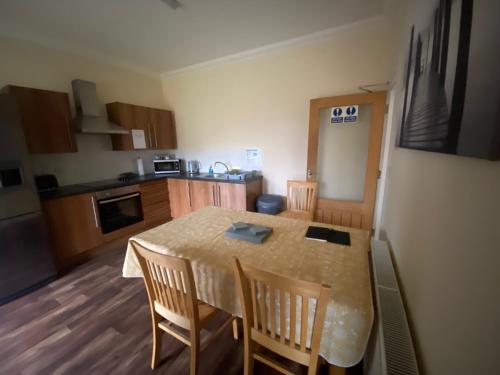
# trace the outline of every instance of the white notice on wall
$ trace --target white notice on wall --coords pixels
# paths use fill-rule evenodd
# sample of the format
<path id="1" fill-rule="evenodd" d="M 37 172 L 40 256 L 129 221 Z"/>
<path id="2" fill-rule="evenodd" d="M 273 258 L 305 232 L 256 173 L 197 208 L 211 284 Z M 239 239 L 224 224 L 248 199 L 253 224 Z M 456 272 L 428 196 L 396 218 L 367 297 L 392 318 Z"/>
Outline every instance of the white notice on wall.
<path id="1" fill-rule="evenodd" d="M 144 130 L 134 129 L 131 130 L 133 145 L 134 149 L 145 149 L 146 147 L 145 133 Z"/>
<path id="2" fill-rule="evenodd" d="M 262 152 L 261 150 L 257 148 L 252 148 L 254 149 L 247 149 L 245 150 L 246 154 L 246 167 L 247 169 L 256 170 L 260 170 L 262 166 Z"/>

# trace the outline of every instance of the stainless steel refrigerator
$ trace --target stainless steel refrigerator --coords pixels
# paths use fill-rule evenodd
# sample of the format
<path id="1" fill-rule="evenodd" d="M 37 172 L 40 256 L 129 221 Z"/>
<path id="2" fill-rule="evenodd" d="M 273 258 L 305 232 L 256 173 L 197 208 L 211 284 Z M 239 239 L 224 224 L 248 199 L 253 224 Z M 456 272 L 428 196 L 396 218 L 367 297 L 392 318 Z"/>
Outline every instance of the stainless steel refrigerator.
<path id="1" fill-rule="evenodd" d="M 30 166 L 30 161 L 24 136 L 17 110 L 16 100 L 5 94 L 0 94 L 0 101 L 0 305 L 27 293 L 47 283 L 56 278 L 56 270 L 49 242 L 48 234 Z"/>

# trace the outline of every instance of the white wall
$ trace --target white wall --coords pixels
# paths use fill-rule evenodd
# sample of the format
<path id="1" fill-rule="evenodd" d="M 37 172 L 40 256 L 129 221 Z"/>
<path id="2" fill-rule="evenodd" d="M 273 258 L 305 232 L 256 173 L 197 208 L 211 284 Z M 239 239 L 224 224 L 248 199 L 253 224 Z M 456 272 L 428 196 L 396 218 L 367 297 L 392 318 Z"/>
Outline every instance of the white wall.
<path id="1" fill-rule="evenodd" d="M 357 92 L 360 85 L 387 81 L 390 75 L 391 44 L 389 40 L 391 36 L 386 23 L 380 18 L 339 30 L 331 35 L 312 41 L 291 46 L 240 60 L 192 70 L 176 75 L 163 74 L 163 87 L 167 106 L 175 110 L 179 147 L 184 157 L 201 159 L 204 169 L 215 160 L 228 161 L 241 166 L 243 150 L 249 147 L 263 149 L 263 172 L 267 192 L 285 194 L 287 179 L 305 179 L 309 106 L 309 100 L 315 98 Z"/>
<path id="2" fill-rule="evenodd" d="M 382 228 L 392 247 L 419 351 L 422 368 L 426 374 L 489 374 L 498 373 L 497 357 L 500 346 L 500 300 L 499 296 L 500 274 L 498 270 L 500 263 L 500 163 L 470 158 L 396 148 L 395 144 L 401 118 L 403 91 L 402 80 L 411 24 L 426 17 L 436 2 L 427 0 L 401 9 L 391 10 L 403 20 L 394 33 L 401 36 L 399 43 L 401 55 L 397 66 L 393 131 L 391 135 L 388 177 L 385 203 L 383 210 Z"/>
<path id="3" fill-rule="evenodd" d="M 99 99 L 104 103 L 118 101 L 160 108 L 164 107 L 163 96 L 160 77 L 150 76 L 63 52 L 38 46 L 17 40 L 0 38 L 0 87 L 10 84 L 66 92 L 70 93 L 70 102 L 73 107 L 71 80 L 79 78 L 96 82 Z M 154 151 L 136 152 L 121 152 L 111 151 L 110 135 L 77 135 L 78 153 L 36 155 L 32 156 L 33 169 L 36 174 L 55 173 L 62 185 L 116 177 L 121 172 L 136 171 L 135 157 L 142 156 L 147 170 L 151 171 Z"/>

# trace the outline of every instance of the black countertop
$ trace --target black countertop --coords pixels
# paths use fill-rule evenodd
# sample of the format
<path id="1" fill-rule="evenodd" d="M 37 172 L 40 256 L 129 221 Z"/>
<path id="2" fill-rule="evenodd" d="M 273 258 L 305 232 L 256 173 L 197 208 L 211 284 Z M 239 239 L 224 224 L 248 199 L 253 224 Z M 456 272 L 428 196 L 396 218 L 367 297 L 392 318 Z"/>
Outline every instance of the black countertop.
<path id="1" fill-rule="evenodd" d="M 228 180 L 224 178 L 220 178 L 208 177 L 204 174 L 191 175 L 186 173 L 156 175 L 158 174 L 151 173 L 143 176 L 139 176 L 125 181 L 121 181 L 117 179 L 112 179 L 96 181 L 71 185 L 62 186 L 57 189 L 43 192 L 39 192 L 39 196 L 42 201 L 69 196 L 105 190 L 142 183 L 155 180 L 172 178 L 175 179 L 183 179 L 198 180 L 220 182 L 239 184 L 245 184 L 257 180 L 262 179 L 261 175 L 252 176 L 244 180 Z"/>

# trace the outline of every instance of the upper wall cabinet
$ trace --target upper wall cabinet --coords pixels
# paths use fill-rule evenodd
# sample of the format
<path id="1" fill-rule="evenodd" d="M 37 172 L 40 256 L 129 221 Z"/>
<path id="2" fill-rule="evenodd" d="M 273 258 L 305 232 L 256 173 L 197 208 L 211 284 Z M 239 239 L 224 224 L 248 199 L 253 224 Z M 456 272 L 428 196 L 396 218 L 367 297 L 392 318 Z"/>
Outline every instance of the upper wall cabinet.
<path id="1" fill-rule="evenodd" d="M 64 93 L 17 86 L 7 86 L 5 91 L 11 95 L 17 98 L 20 116 L 28 149 L 30 153 L 59 153 L 76 152 L 77 148 L 71 118 L 69 99 L 68 94 Z"/>
<path id="2" fill-rule="evenodd" d="M 171 111 L 150 108 L 117 102 L 106 104 L 109 120 L 130 130 L 135 129 L 144 131 L 145 143 L 147 149 L 175 149 L 177 146 L 175 128 Z M 124 135 L 112 135 L 113 150 L 128 151 L 143 148 L 133 144 L 132 134 L 126 134 Z"/>
<path id="3" fill-rule="evenodd" d="M 174 124 L 172 112 L 164 110 L 156 109 L 151 109 L 149 112 L 149 117 L 151 126 L 151 130 L 153 131 L 154 140 L 151 141 L 155 144 L 155 149 L 177 149 L 176 136 L 176 132 Z"/>

